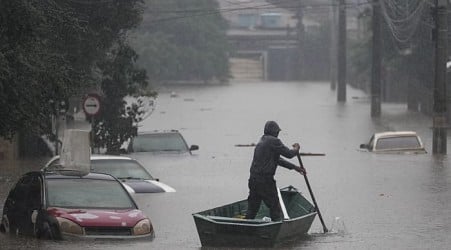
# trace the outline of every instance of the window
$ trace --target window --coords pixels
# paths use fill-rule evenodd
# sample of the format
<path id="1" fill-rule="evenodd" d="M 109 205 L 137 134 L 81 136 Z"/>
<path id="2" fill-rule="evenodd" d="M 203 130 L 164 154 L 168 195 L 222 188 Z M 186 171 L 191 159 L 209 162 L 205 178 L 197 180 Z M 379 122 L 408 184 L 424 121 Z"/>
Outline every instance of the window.
<path id="1" fill-rule="evenodd" d="M 29 186 L 29 189 L 27 201 L 27 206 L 32 210 L 36 210 L 40 208 L 41 204 L 41 180 L 39 177 L 35 176 L 34 176 Z"/>
<path id="2" fill-rule="evenodd" d="M 132 148 L 132 152 L 146 152 L 167 151 L 182 151 L 184 152 L 189 151 L 188 147 L 186 143 L 180 134 L 176 133 L 157 133 L 155 134 L 144 134 L 136 136 L 133 140 Z"/>
<path id="3" fill-rule="evenodd" d="M 375 148 L 377 150 L 398 149 L 414 149 L 419 148 L 421 147 L 419 142 L 416 136 L 402 136 L 400 137 L 394 137 L 380 138 L 377 142 L 377 144 Z"/>
<path id="4" fill-rule="evenodd" d="M 107 180 L 87 179 L 81 178 L 79 179 L 47 179 L 47 188 L 48 206 L 61 207 L 86 208 L 116 208 L 120 209 L 131 208 L 135 208 L 135 207 L 129 196 L 118 181 Z"/>
<path id="5" fill-rule="evenodd" d="M 118 178 L 127 178 L 150 179 L 154 179 L 140 164 L 133 160 L 129 160 L 113 159 L 109 160 L 108 159 L 104 160 L 91 160 L 91 169 L 95 172 L 97 172 L 109 174 Z"/>

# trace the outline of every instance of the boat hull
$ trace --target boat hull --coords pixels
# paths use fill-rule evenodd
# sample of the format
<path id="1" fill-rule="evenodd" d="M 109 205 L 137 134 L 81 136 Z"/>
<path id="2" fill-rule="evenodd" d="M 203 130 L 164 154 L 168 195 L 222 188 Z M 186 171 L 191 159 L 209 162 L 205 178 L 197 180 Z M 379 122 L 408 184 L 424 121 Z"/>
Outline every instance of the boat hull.
<path id="1" fill-rule="evenodd" d="M 292 188 L 290 190 L 284 189 L 280 190 L 284 201 L 287 206 L 288 213 L 290 218 L 274 222 L 265 220 L 269 214 L 269 210 L 263 203 L 256 218 L 252 220 L 241 219 L 247 209 L 247 201 L 245 200 L 193 214 L 193 216 L 202 246 L 209 246 L 218 247 L 222 246 L 237 247 L 271 247 L 291 239 L 306 235 L 311 226 L 317 213 L 312 205 L 299 193 Z"/>
<path id="2" fill-rule="evenodd" d="M 282 223 L 272 223 L 268 225 L 242 225 L 235 223 L 218 223 L 213 221 L 209 221 L 195 216 L 194 218 L 202 246 L 255 246 L 272 246 L 276 240 Z"/>

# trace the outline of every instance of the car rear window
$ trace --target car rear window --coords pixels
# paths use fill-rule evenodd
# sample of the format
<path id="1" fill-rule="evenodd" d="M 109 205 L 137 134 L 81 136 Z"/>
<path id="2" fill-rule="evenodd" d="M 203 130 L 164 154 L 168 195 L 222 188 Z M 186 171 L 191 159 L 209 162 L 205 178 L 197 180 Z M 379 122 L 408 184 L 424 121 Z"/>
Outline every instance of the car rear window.
<path id="1" fill-rule="evenodd" d="M 131 160 L 111 159 L 105 159 L 103 160 L 91 160 L 91 169 L 95 172 L 106 173 L 121 179 L 123 178 L 138 179 L 146 179 L 150 180 L 155 179 L 140 165 L 135 161 Z"/>
<path id="2" fill-rule="evenodd" d="M 180 134 L 174 133 L 163 133 L 159 134 L 148 134 L 140 135 L 136 136 L 133 140 L 132 149 L 133 152 L 145 152 L 168 151 L 187 151 L 189 150 L 184 140 Z"/>
<path id="3" fill-rule="evenodd" d="M 416 149 L 421 147 L 420 143 L 416 136 L 403 136 L 401 137 L 396 137 L 380 138 L 377 142 L 375 149 L 378 150 L 399 149 Z"/>
<path id="4" fill-rule="evenodd" d="M 47 179 L 47 206 L 74 208 L 116 208 L 120 209 L 125 208 L 135 208 L 135 206 L 131 199 L 118 181 L 105 180 L 87 179 L 79 178 L 81 179 Z"/>

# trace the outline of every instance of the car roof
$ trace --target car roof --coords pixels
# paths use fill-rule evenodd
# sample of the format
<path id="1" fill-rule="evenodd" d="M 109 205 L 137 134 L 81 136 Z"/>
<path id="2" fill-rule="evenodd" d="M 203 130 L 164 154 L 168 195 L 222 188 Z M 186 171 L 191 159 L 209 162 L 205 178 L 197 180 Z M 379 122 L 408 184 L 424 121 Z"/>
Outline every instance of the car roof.
<path id="1" fill-rule="evenodd" d="M 376 138 L 387 137 L 391 137 L 408 136 L 417 136 L 417 133 L 413 131 L 387 131 L 383 132 L 375 133 L 374 136 Z"/>
<path id="2" fill-rule="evenodd" d="M 126 156 L 116 155 L 109 155 L 93 154 L 95 155 L 91 155 L 91 160 L 134 160 L 131 158 Z"/>
<path id="3" fill-rule="evenodd" d="M 67 170 L 68 174 L 63 174 L 64 170 L 60 170 L 58 171 L 53 171 L 45 172 L 47 171 L 41 172 L 43 176 L 44 175 L 45 179 L 82 179 L 103 180 L 111 180 L 118 181 L 112 176 L 107 174 L 99 173 L 89 173 L 85 175 L 78 175 L 74 174 L 76 171 Z M 70 172 L 72 173 L 70 175 L 69 171 Z M 38 173 L 37 170 L 36 173 Z"/>
<path id="4" fill-rule="evenodd" d="M 96 154 L 92 154 L 90 157 L 91 160 L 104 160 L 108 159 L 127 160 L 135 160 L 131 158 L 126 156 L 118 155 L 108 155 Z M 58 159 L 61 157 L 58 155 L 52 157 L 52 159 L 48 161 L 52 161 L 56 159 Z"/>
<path id="5" fill-rule="evenodd" d="M 138 135 L 155 134 L 165 134 L 180 133 L 178 130 L 155 130 L 151 131 L 140 131 L 139 130 Z"/>

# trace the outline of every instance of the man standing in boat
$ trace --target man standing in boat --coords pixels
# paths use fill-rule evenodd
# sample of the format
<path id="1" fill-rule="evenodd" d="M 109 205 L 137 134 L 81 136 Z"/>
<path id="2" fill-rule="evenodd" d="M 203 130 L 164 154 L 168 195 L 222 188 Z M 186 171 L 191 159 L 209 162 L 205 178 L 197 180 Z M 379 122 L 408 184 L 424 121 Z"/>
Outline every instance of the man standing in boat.
<path id="1" fill-rule="evenodd" d="M 271 220 L 274 221 L 280 220 L 282 212 L 281 210 L 276 183 L 274 176 L 278 165 L 291 170 L 293 169 L 301 174 L 305 174 L 305 169 L 295 165 L 288 161 L 284 160 L 281 156 L 288 158 L 294 158 L 299 152 L 300 147 L 298 143 L 294 144 L 292 149 L 290 149 L 282 143 L 278 136 L 281 130 L 278 124 L 274 121 L 267 121 L 264 128 L 264 134 L 256 145 L 254 152 L 253 160 L 250 169 L 250 177 L 248 181 L 249 192 L 248 201 L 248 209 L 245 219 L 254 219 L 259 209 L 262 200 L 269 207 Z"/>

